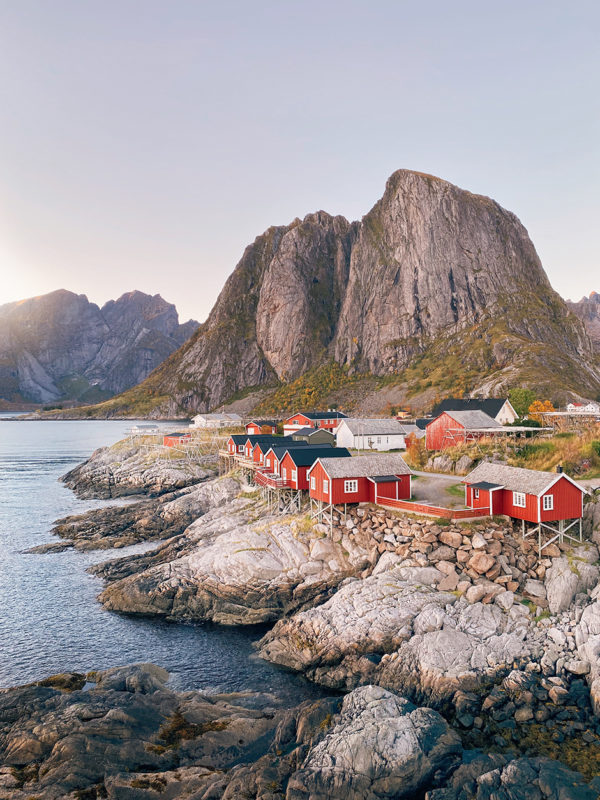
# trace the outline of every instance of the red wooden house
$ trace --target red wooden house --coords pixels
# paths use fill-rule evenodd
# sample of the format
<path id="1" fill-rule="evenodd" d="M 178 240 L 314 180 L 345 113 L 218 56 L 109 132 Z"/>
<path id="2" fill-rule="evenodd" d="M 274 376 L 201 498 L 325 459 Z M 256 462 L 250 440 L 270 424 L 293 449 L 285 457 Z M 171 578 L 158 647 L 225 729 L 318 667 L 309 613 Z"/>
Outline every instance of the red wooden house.
<path id="1" fill-rule="evenodd" d="M 426 425 L 426 449 L 431 450 L 439 450 L 477 440 L 486 436 L 492 436 L 503 431 L 503 426 L 480 409 L 470 411 L 445 411 Z"/>
<path id="2" fill-rule="evenodd" d="M 248 435 L 255 435 L 266 434 L 275 435 L 277 432 L 277 421 L 271 420 L 255 420 L 248 422 L 245 426 L 245 430 Z"/>
<path id="3" fill-rule="evenodd" d="M 338 448 L 324 445 L 301 448 L 287 449 L 280 461 L 279 473 L 288 483 L 291 488 L 303 491 L 308 491 L 309 485 L 308 472 L 316 461 L 318 459 L 326 460 L 332 458 L 350 458 L 352 454 L 345 448 Z"/>
<path id="4" fill-rule="evenodd" d="M 486 462 L 481 464 L 464 478 L 466 496 L 465 501 L 467 506 L 489 509 L 491 514 L 504 515 L 538 525 L 567 520 L 580 520 L 583 516 L 583 500 L 586 490 L 564 473 L 553 473 L 531 470 Z"/>
<path id="5" fill-rule="evenodd" d="M 186 432 L 173 432 L 163 436 L 163 445 L 167 447 L 173 447 L 178 445 L 183 444 L 191 439 L 191 434 Z"/>
<path id="6" fill-rule="evenodd" d="M 249 437 L 246 443 L 244 454 L 246 458 L 251 459 L 257 464 L 263 464 L 266 454 L 271 447 L 275 447 L 292 446 L 298 443 L 294 443 L 291 437 L 275 436 L 263 436 L 259 437 Z"/>
<path id="7" fill-rule="evenodd" d="M 346 415 L 338 411 L 327 411 L 323 412 L 299 412 L 284 420 L 283 425 L 284 434 L 291 434 L 303 427 L 318 428 L 324 428 L 328 430 L 334 431 L 337 427 L 342 419 L 346 418 Z"/>
<path id="8" fill-rule="evenodd" d="M 278 437 L 270 435 L 260 435 L 250 436 L 246 434 L 234 434 L 229 437 L 227 441 L 227 449 L 230 455 L 246 456 L 246 447 L 250 441 L 253 447 L 258 441 L 268 441 L 270 445 L 274 441 L 281 441 L 283 437 Z"/>
<path id="9" fill-rule="evenodd" d="M 342 504 L 368 502 L 377 503 L 379 498 L 409 499 L 411 495 L 411 470 L 401 456 L 393 454 L 379 454 L 345 458 L 319 458 L 308 471 L 310 498 L 323 503 L 337 505 Z"/>

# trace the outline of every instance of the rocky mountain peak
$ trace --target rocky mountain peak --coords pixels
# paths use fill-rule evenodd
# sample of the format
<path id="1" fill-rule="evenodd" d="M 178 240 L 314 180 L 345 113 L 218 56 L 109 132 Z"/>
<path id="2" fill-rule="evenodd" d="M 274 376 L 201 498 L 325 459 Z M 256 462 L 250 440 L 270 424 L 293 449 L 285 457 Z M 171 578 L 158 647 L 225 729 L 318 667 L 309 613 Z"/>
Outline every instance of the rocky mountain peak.
<path id="1" fill-rule="evenodd" d="M 169 355 L 186 341 L 199 325 L 193 321 L 180 326 L 175 306 L 167 302 L 159 295 L 151 296 L 138 291 L 126 293 L 117 300 L 107 302 L 101 309 L 84 295 L 78 295 L 63 288 L 47 294 L 0 306 L 0 396 L 14 402 L 29 401 L 46 403 L 63 399 L 101 399 L 128 388 L 142 380 Z"/>

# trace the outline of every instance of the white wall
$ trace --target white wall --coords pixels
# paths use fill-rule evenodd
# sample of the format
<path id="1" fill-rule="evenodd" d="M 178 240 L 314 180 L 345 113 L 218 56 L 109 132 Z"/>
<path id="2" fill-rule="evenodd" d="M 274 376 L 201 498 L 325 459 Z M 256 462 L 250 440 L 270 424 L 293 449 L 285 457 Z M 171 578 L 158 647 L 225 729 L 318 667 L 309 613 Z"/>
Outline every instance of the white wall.
<path id="1" fill-rule="evenodd" d="M 358 450 L 387 451 L 394 449 L 406 449 L 405 436 L 401 434 L 379 435 L 359 434 L 355 435 L 342 423 L 338 428 L 336 434 L 336 445 L 339 447 L 345 447 Z"/>

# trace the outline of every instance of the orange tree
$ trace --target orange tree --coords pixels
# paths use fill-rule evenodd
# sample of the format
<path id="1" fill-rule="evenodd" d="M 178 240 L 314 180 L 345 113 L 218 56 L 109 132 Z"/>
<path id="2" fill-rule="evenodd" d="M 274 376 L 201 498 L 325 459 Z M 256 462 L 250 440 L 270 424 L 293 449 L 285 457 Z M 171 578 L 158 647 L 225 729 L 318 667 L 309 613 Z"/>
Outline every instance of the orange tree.
<path id="1" fill-rule="evenodd" d="M 542 423 L 542 413 L 556 411 L 551 401 L 547 400 L 535 400 L 529 407 L 528 411 L 530 419 Z"/>

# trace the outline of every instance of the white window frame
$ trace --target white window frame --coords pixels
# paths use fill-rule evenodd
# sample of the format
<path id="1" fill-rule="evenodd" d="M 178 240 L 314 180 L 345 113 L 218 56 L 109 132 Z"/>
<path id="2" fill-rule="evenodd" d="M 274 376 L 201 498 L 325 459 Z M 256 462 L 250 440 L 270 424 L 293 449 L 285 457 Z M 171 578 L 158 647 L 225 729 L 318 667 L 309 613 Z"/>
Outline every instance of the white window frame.
<path id="1" fill-rule="evenodd" d="M 344 481 L 344 494 L 356 493 L 358 490 L 358 479 L 350 479 Z"/>
<path id="2" fill-rule="evenodd" d="M 527 503 L 526 498 L 526 494 L 522 492 L 513 491 L 513 506 L 520 508 L 526 508 Z"/>
<path id="3" fill-rule="evenodd" d="M 294 482 L 297 482 L 297 470 L 295 469 L 293 469 L 291 474 L 292 476 L 291 480 Z"/>
<path id="4" fill-rule="evenodd" d="M 327 479 L 323 479 L 323 492 L 324 494 L 328 494 L 329 492 L 329 480 Z"/>
<path id="5" fill-rule="evenodd" d="M 282 476 L 284 480 L 287 480 L 287 468 L 284 467 L 282 470 Z"/>
<path id="6" fill-rule="evenodd" d="M 243 453 L 244 451 L 244 445 L 238 445 L 238 451 L 239 453 Z"/>
<path id="7" fill-rule="evenodd" d="M 475 500 L 478 500 L 480 496 L 480 490 L 477 488 L 476 487 L 473 491 Z"/>
<path id="8" fill-rule="evenodd" d="M 554 510 L 554 497 L 551 493 L 543 496 L 543 511 L 549 511 Z"/>
<path id="9" fill-rule="evenodd" d="M 311 476 L 310 481 L 310 487 L 312 491 L 316 490 L 316 478 L 313 476 Z"/>

